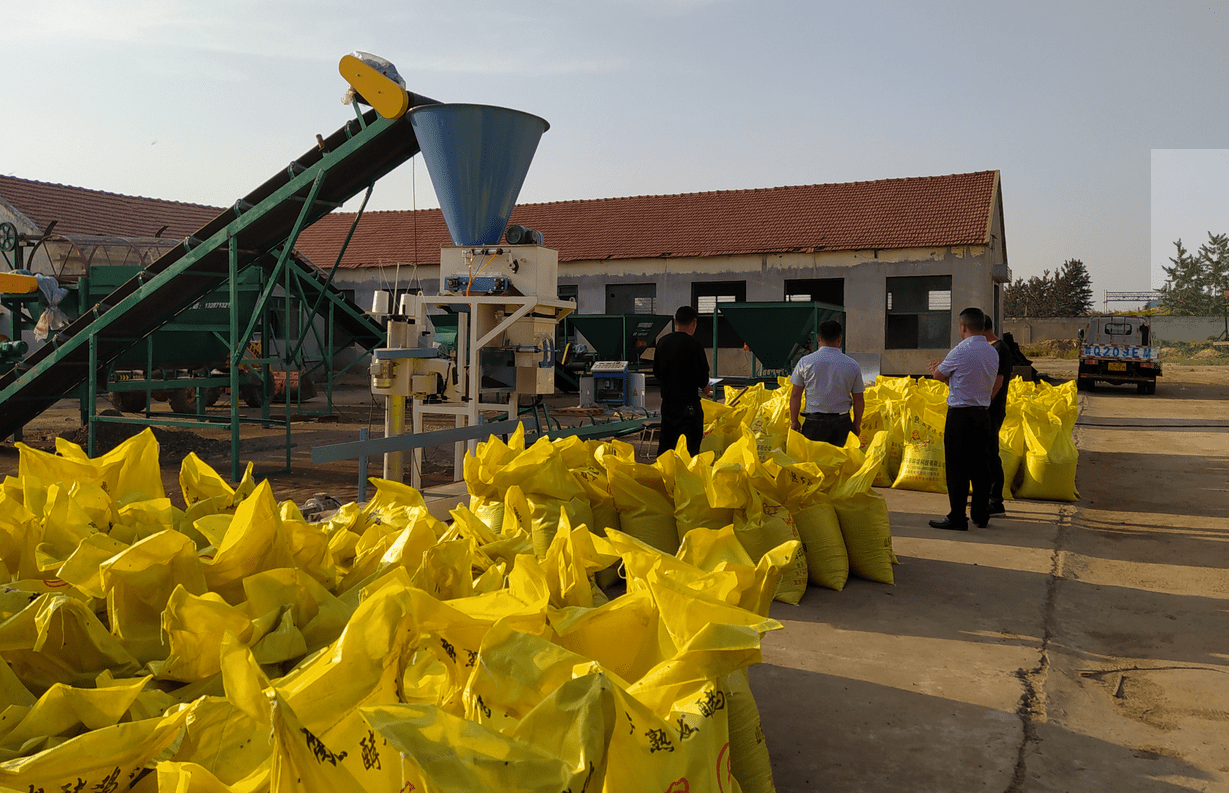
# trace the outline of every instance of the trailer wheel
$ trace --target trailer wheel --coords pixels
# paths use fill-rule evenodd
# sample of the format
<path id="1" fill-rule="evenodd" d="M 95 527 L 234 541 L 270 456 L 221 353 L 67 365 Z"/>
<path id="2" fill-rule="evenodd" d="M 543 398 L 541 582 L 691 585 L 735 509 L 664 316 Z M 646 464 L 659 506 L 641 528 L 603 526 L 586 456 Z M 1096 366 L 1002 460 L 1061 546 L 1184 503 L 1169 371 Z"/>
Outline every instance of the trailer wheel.
<path id="1" fill-rule="evenodd" d="M 142 391 L 109 391 L 108 397 L 111 404 L 115 409 L 123 413 L 135 413 L 142 412 L 147 408 L 146 393 Z"/>
<path id="2" fill-rule="evenodd" d="M 217 403 L 222 393 L 222 388 L 218 387 L 212 387 L 206 389 L 204 393 L 206 407 L 211 407 Z"/>
<path id="3" fill-rule="evenodd" d="M 260 408 L 264 406 L 262 386 L 257 385 L 244 385 L 240 387 L 240 396 L 247 406 L 253 408 Z"/>
<path id="4" fill-rule="evenodd" d="M 197 391 L 193 388 L 186 389 L 177 389 L 169 392 L 169 397 L 168 401 L 172 411 L 176 413 L 191 414 L 197 414 Z"/>

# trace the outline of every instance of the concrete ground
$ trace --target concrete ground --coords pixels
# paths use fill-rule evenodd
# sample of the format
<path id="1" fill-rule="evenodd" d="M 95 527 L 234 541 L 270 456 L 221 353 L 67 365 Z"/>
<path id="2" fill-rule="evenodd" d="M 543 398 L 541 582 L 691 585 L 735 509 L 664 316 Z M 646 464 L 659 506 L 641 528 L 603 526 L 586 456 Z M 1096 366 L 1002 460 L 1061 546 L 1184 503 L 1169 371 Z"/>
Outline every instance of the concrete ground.
<path id="1" fill-rule="evenodd" d="M 1229 791 L 1229 576 L 1225 573 L 1229 532 L 1229 419 L 1222 408 L 1229 397 L 1229 370 L 1206 376 L 1167 378 L 1153 397 L 1118 388 L 1081 396 L 1077 503 L 1008 502 L 1008 514 L 966 534 L 931 530 L 926 520 L 946 513 L 946 496 L 886 490 L 898 558 L 894 588 L 855 579 L 840 593 L 812 587 L 798 607 L 775 603 L 771 615 L 787 626 L 765 638 L 763 663 L 750 670 L 779 791 Z"/>

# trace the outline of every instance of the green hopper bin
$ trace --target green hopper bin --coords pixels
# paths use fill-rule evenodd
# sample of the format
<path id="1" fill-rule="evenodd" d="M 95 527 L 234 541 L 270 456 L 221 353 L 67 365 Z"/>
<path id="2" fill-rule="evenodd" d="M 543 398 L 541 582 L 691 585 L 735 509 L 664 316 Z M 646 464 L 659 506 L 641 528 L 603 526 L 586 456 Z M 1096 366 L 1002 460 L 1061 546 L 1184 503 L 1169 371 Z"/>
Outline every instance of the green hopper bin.
<path id="1" fill-rule="evenodd" d="M 659 334 L 673 320 L 672 316 L 643 314 L 579 315 L 574 314 L 564 318 L 568 331 L 580 332 L 593 347 L 600 361 L 627 361 L 631 364 L 637 363 L 642 352 L 652 345 Z"/>
<path id="2" fill-rule="evenodd" d="M 755 356 L 765 371 L 790 372 L 804 353 L 814 349 L 814 342 L 820 323 L 833 319 L 845 325 L 844 307 L 820 302 L 758 302 L 754 303 L 719 303 L 716 308 Z"/>

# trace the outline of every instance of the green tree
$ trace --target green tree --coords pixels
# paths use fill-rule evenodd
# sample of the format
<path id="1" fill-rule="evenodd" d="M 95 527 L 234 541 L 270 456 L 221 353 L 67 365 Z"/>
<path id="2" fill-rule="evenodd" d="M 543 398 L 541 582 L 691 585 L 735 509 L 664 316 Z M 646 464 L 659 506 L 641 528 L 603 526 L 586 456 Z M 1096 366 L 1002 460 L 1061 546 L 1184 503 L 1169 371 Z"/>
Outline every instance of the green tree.
<path id="1" fill-rule="evenodd" d="M 1070 259 L 1052 274 L 1047 268 L 1041 276 L 1032 276 L 1026 281 L 1019 277 L 1004 290 L 1004 311 L 1007 316 L 1037 318 L 1079 316 L 1087 315 L 1093 308 L 1091 278 L 1082 260 Z"/>
<path id="2" fill-rule="evenodd" d="M 1091 278 L 1084 263 L 1078 259 L 1070 259 L 1065 262 L 1060 270 L 1055 273 L 1055 280 L 1054 298 L 1058 311 L 1054 316 L 1074 317 L 1088 315 L 1093 307 L 1093 294 Z"/>
<path id="3" fill-rule="evenodd" d="M 1209 240 L 1194 255 L 1187 250 L 1180 239 L 1175 242 L 1176 256 L 1170 259 L 1172 266 L 1163 268 L 1168 280 L 1161 288 L 1162 305 L 1173 316 L 1213 316 L 1221 314 L 1224 309 L 1224 290 L 1229 288 L 1229 238 L 1226 234 L 1216 235 L 1209 232 Z"/>

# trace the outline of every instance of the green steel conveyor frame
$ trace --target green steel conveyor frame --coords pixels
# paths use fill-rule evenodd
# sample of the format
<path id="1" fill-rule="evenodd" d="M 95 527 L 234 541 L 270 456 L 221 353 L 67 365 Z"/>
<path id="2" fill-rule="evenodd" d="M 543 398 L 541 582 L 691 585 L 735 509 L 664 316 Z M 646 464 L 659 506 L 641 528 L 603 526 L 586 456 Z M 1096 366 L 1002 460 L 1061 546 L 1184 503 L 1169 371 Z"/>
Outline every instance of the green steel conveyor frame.
<path id="1" fill-rule="evenodd" d="M 229 284 L 231 305 L 238 305 L 238 275 L 253 264 L 273 267 L 261 298 L 267 300 L 280 276 L 286 283 L 286 301 L 291 295 L 291 250 L 301 231 L 416 154 L 420 149 L 407 116 L 389 120 L 369 111 L 339 129 L 137 275 L 49 339 L 49 343 L 0 377 L 0 437 L 7 437 L 85 383 L 93 414 L 99 376 L 114 359 L 222 284 Z M 239 361 L 264 311 L 256 311 L 243 327 L 237 312 L 231 311 L 228 336 L 232 361 Z M 240 479 L 239 440 L 239 366 L 230 367 L 231 406 L 232 480 Z M 129 423 L 147 423 L 145 419 L 91 417 L 89 454 L 93 454 L 94 422 L 100 419 Z M 437 103 L 431 99 L 411 94 L 411 106 Z M 159 421 L 166 426 L 193 425 L 197 422 Z M 265 357 L 247 362 L 267 365 L 274 360 Z M 287 410 L 287 464 L 289 460 L 289 410 Z"/>

